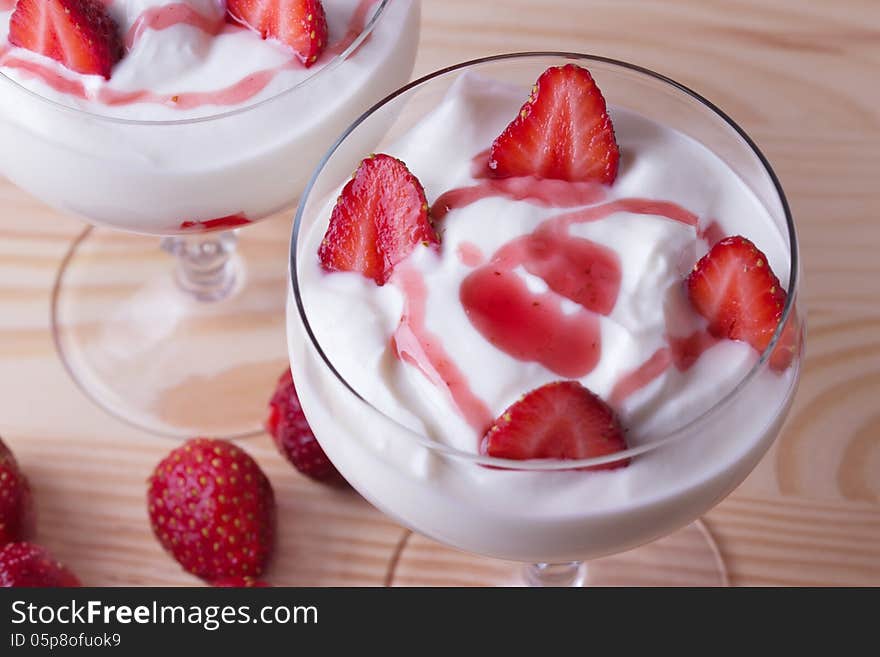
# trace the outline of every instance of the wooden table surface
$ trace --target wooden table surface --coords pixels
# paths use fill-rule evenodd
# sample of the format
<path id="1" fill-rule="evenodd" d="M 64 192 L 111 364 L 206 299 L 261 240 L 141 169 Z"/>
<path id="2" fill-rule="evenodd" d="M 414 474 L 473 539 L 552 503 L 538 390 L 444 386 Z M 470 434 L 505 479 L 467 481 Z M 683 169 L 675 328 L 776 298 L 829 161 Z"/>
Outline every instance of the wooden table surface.
<path id="1" fill-rule="evenodd" d="M 417 75 L 466 58 L 508 51 L 544 49 L 582 51 L 623 59 L 655 69 L 685 83 L 725 108 L 759 143 L 780 176 L 799 226 L 805 271 L 803 294 L 809 313 L 808 357 L 794 409 L 774 447 L 744 484 L 706 517 L 736 585 L 880 585 L 880 164 L 880 5 L 877 0 L 689 1 L 578 0 L 425 0 Z M 16 453 L 35 490 L 39 516 L 38 539 L 91 585 L 195 585 L 151 536 L 144 506 L 145 479 L 172 443 L 126 427 L 96 407 L 71 382 L 57 358 L 49 331 L 49 294 L 61 257 L 83 227 L 0 179 L 0 434 Z M 278 547 L 269 579 L 286 585 L 382 585 L 404 530 L 351 492 L 331 490 L 307 481 L 282 460 L 265 434 L 243 442 L 273 480 L 280 506 Z M 251 230 L 274 231 L 284 239 L 290 219 L 279 218 Z M 456 582 L 454 562 L 448 569 L 448 582 Z"/>

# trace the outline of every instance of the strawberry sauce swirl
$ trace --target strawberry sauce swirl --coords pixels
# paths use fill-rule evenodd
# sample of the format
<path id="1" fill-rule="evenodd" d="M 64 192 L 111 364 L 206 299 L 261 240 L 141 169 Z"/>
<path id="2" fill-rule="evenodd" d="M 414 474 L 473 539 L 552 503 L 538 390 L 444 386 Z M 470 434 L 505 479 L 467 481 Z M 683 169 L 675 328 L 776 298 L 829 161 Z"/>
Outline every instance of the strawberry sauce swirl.
<path id="1" fill-rule="evenodd" d="M 528 177 L 493 180 L 486 177 L 486 151 L 475 156 L 472 169 L 476 184 L 446 191 L 432 205 L 432 216 L 439 227 L 449 213 L 486 198 L 501 197 L 556 209 L 570 209 L 543 221 L 532 232 L 507 242 L 485 261 L 480 249 L 468 242 L 459 246 L 459 262 L 473 270 L 462 282 L 459 298 L 473 326 L 488 342 L 517 360 L 539 363 L 563 379 L 578 379 L 592 372 L 601 358 L 600 317 L 610 315 L 618 299 L 622 273 L 617 253 L 588 239 L 571 236 L 569 226 L 596 221 L 621 212 L 653 216 L 695 227 L 699 238 L 712 240 L 719 229 L 713 221 L 707 230 L 701 230 L 698 216 L 673 202 L 640 198 L 625 198 L 606 201 L 607 188 L 593 183 L 577 183 Z M 433 384 L 446 392 L 463 417 L 481 435 L 491 426 L 493 414 L 472 391 L 466 377 L 446 351 L 439 336 L 426 329 L 425 314 L 428 290 L 421 273 L 413 267 L 405 267 L 391 279 L 404 295 L 404 312 L 391 343 L 399 359 L 418 368 Z M 684 337 L 667 335 L 665 344 L 634 370 L 621 373 L 608 399 L 616 407 L 672 367 L 685 372 L 716 340 L 703 330 Z M 539 293 L 532 292 L 514 270 L 521 268 L 543 280 L 549 290 Z M 578 305 L 576 312 L 562 312 L 564 298 Z"/>

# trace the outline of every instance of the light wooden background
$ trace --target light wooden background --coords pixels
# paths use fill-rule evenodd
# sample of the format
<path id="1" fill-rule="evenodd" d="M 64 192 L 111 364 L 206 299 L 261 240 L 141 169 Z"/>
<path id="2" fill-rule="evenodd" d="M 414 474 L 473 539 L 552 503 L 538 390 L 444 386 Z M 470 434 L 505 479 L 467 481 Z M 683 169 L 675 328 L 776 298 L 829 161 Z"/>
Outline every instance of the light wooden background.
<path id="1" fill-rule="evenodd" d="M 806 1 L 724 0 L 654 1 L 608 0 L 425 0 L 417 75 L 466 58 L 513 50 L 563 49 L 607 55 L 650 67 L 684 82 L 724 107 L 760 144 L 780 175 L 799 225 L 806 272 L 804 298 L 809 308 L 808 360 L 793 414 L 773 449 L 743 486 L 707 516 L 736 584 L 880 585 L 880 220 L 880 2 L 873 0 Z M 0 435 L 12 446 L 35 488 L 40 520 L 39 539 L 92 585 L 197 585 L 162 551 L 150 533 L 144 506 L 145 478 L 172 443 L 131 429 L 103 414 L 74 387 L 57 360 L 48 330 L 49 293 L 61 256 L 83 224 L 50 209 L 0 179 Z M 403 530 L 353 494 L 313 485 L 285 464 L 264 435 L 245 443 L 272 479 L 280 502 L 280 541 L 270 580 L 287 585 L 382 585 Z M 289 220 L 281 218 L 251 229 L 265 239 L 286 239 Z M 450 582 L 457 582 L 455 560 L 447 569 Z"/>

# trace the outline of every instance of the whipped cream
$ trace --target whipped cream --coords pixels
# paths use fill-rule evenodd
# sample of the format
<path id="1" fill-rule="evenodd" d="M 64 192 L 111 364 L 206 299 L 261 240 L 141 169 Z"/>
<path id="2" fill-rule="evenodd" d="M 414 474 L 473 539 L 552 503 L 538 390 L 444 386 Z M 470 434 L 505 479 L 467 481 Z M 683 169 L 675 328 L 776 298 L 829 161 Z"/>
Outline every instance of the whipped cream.
<path id="1" fill-rule="evenodd" d="M 617 181 L 598 198 L 566 200 L 564 209 L 500 194 L 460 201 L 486 182 L 474 177 L 473 162 L 517 113 L 527 91 L 464 73 L 439 106 L 385 152 L 402 159 L 422 183 L 440 221 L 441 250 L 417 249 L 383 288 L 356 273 L 323 273 L 316 255 L 330 216 L 334 195 L 302 234 L 297 268 L 304 307 L 316 339 L 342 377 L 378 412 L 348 393 L 310 347 L 295 307 L 289 313 L 289 341 L 294 378 L 302 382 L 301 401 L 319 441 L 344 475 L 376 505 L 421 532 L 461 548 L 498 557 L 531 561 L 558 561 L 599 556 L 651 540 L 694 519 L 742 480 L 769 444 L 792 391 L 795 367 L 782 374 L 765 370 L 729 405 L 682 440 L 635 458 L 629 467 L 609 472 L 513 472 L 485 468 L 440 455 L 417 444 L 416 435 L 474 454 L 488 422 L 523 394 L 550 381 L 575 378 L 617 407 L 631 447 L 657 440 L 701 415 L 733 389 L 757 362 L 758 354 L 745 343 L 700 338 L 705 323 L 691 311 L 681 282 L 714 235 L 744 234 L 762 249 L 785 286 L 789 263 L 786 244 L 762 204 L 721 160 L 694 140 L 608 102 L 623 160 Z M 491 344 L 466 314 L 462 284 L 509 244 L 532 234 L 542 226 L 552 225 L 567 238 L 587 239 L 617 257 L 620 286 L 609 310 L 593 313 L 599 348 L 594 362 L 522 360 Z M 401 319 L 412 313 L 414 277 L 423 314 L 420 329 L 429 341 L 438 342 L 466 384 L 467 391 L 429 375 L 431 366 L 398 357 Z M 544 279 L 516 266 L 511 273 L 542 303 L 555 301 Z M 561 322 L 587 317 L 585 309 L 556 295 Z M 701 345 L 696 352 L 674 346 L 689 339 Z"/>
<path id="2" fill-rule="evenodd" d="M 328 0 L 324 2 L 328 25 L 328 47 L 314 65 L 308 68 L 301 64 L 289 47 L 272 39 L 263 40 L 255 31 L 227 22 L 224 0 L 110 0 L 107 10 L 119 27 L 126 49 L 125 55 L 114 67 L 110 81 L 98 75 L 82 75 L 68 69 L 58 62 L 34 52 L 7 43 L 12 8 L 0 13 L 0 71 L 20 84 L 47 98 L 101 115 L 138 120 L 174 120 L 207 116 L 262 101 L 303 82 L 329 64 L 349 46 L 369 22 L 380 0 Z"/>
<path id="3" fill-rule="evenodd" d="M 330 44 L 316 64 L 306 70 L 288 48 L 246 29 L 224 23 L 224 4 L 215 0 L 191 0 L 169 3 L 158 0 L 114 0 L 109 8 L 132 47 L 114 68 L 111 79 L 74 73 L 50 59 L 6 44 L 0 59 L 0 171 L 19 186 L 60 209 L 81 215 L 92 222 L 141 233 L 168 234 L 211 228 L 218 219 L 236 217 L 235 225 L 261 219 L 293 204 L 325 149 L 363 110 L 404 83 L 411 73 L 419 36 L 419 0 L 326 0 Z M 353 53 L 342 59 L 338 53 L 377 12 L 381 11 L 370 34 Z M 11 11 L 0 12 L 0 42 L 5 43 Z M 40 73 L 13 64 L 16 60 L 39 64 Z M 88 115 L 65 108 L 86 109 Z"/>

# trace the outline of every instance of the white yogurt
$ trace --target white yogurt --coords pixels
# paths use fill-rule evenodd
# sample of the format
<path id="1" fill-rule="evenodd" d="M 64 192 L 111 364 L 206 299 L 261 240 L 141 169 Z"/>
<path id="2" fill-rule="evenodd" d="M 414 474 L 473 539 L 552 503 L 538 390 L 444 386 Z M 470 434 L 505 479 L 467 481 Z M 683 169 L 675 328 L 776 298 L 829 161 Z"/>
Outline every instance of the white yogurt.
<path id="1" fill-rule="evenodd" d="M 305 310 L 315 335 L 337 370 L 377 411 L 357 399 L 339 383 L 311 347 L 295 307 L 288 308 L 290 357 L 304 409 L 320 442 L 342 473 L 374 504 L 419 531 L 456 547 L 497 557 L 527 561 L 561 561 L 590 558 L 636 546 L 692 521 L 733 489 L 754 466 L 774 436 L 794 385 L 794 367 L 782 374 L 764 370 L 738 398 L 679 441 L 634 459 L 629 467 L 607 472 L 515 472 L 490 469 L 438 455 L 415 443 L 414 434 L 475 454 L 480 436 L 459 411 L 447 391 L 431 383 L 418 368 L 397 359 L 390 339 L 400 320 L 405 300 L 393 283 L 380 287 L 356 273 L 324 273 L 315 257 L 332 209 L 332 199 L 303 236 L 298 269 Z M 694 227 L 656 215 L 617 212 L 597 221 L 572 225 L 569 233 L 605 245 L 617 253 L 623 270 L 619 297 L 610 314 L 600 318 L 602 350 L 599 364 L 580 381 L 606 400 L 623 375 L 639 366 L 666 344 L 666 333 L 684 336 L 701 327 L 682 292 L 682 276 L 709 247 Z M 406 264 L 421 271 L 427 287 L 426 323 L 495 417 L 525 392 L 562 377 L 537 363 L 518 360 L 490 344 L 470 322 L 459 299 L 460 284 L 473 269 L 457 255 L 464 241 L 476 246 L 487 258 L 504 243 L 530 232 L 547 219 L 567 211 L 496 196 L 453 211 L 443 221 L 441 255 L 419 248 Z M 606 200 L 637 197 L 674 202 L 706 221 L 715 219 L 725 234 L 744 234 L 757 243 L 786 286 L 789 261 L 784 240 L 757 199 L 722 161 L 692 139 L 620 108 L 611 112 L 623 156 L 621 171 Z M 423 183 L 430 203 L 448 189 L 473 185 L 470 158 L 487 147 L 519 108 L 525 93 L 466 73 L 457 81 L 442 104 L 387 151 L 403 160 Z M 755 363 L 759 355 L 744 343 L 722 341 L 709 348 L 689 370 L 671 368 L 618 405 L 630 447 L 656 440 L 699 416 L 732 390 Z M 535 292 L 543 284 L 520 271 Z"/>
<path id="2" fill-rule="evenodd" d="M 185 5 L 215 29 L 179 24 L 163 29 L 142 29 L 124 58 L 114 68 L 111 79 L 77 74 L 51 60 L 20 48 L 10 48 L 0 63 L 0 171 L 19 186 L 58 208 L 78 214 L 93 222 L 141 233 L 170 234 L 223 216 L 242 215 L 253 222 L 293 204 L 326 147 L 359 113 L 406 81 L 411 73 L 419 32 L 419 0 L 389 0 L 368 39 L 344 61 L 327 53 L 309 70 L 293 64 L 293 53 L 274 41 L 260 39 L 256 33 L 223 25 L 224 4 L 215 0 L 187 0 Z M 1 65 L 11 57 L 32 61 L 83 87 L 85 95 L 65 93 L 15 67 Z M 109 9 L 127 35 L 147 11 L 170 4 L 157 0 L 115 0 Z M 357 6 L 357 0 L 326 0 L 331 47 L 345 36 Z M 268 82 L 239 102 L 219 99 L 217 92 L 255 76 L 264 75 Z M 108 104 L 107 98 L 134 91 L 149 91 L 149 96 L 129 104 Z M 5 43 L 10 12 L 0 13 L 0 39 Z M 189 123 L 161 123 L 189 119 Z"/>

